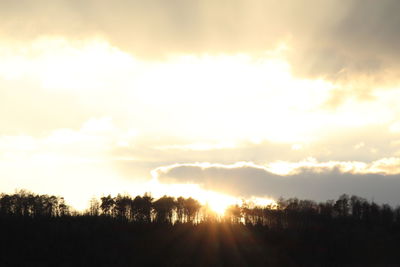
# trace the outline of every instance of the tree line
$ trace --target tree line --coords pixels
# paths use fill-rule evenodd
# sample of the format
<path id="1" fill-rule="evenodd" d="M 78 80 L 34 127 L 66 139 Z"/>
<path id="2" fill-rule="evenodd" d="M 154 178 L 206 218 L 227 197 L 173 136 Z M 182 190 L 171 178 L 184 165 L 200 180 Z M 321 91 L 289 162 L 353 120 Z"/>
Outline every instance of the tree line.
<path id="1" fill-rule="evenodd" d="M 43 195 L 35 194 L 25 190 L 20 190 L 13 194 L 8 194 L 0 193 L 0 216 L 11 216 L 34 217 L 32 218 L 41 217 L 56 217 L 63 216 L 72 215 L 70 208 L 65 202 L 64 198 L 52 195 Z"/>
<path id="2" fill-rule="evenodd" d="M 162 223 L 174 223 L 178 222 L 185 223 L 194 223 L 200 220 L 199 214 L 202 206 L 198 201 L 190 197 L 189 198 L 164 196 L 156 200 L 147 193 L 142 196 L 137 196 L 133 198 L 128 195 L 122 195 L 118 194 L 115 198 L 110 195 L 101 197 L 100 200 L 93 198 L 90 202 L 90 207 L 87 213 L 92 216 L 100 216 L 98 215 L 109 216 L 118 219 L 141 223 L 149 223 L 153 222 Z"/>
<path id="3" fill-rule="evenodd" d="M 64 198 L 52 195 L 41 195 L 32 193 L 25 190 L 20 190 L 13 194 L 0 194 L 0 217 L 12 216 L 29 217 L 35 218 L 40 217 L 85 216 L 97 216 L 108 217 L 118 220 L 136 223 L 165 223 L 169 224 L 184 223 L 197 224 L 203 222 L 226 222 L 235 224 L 254 225 L 276 228 L 299 228 L 313 226 L 313 227 L 337 220 L 341 221 L 345 220 L 358 223 L 382 225 L 400 224 L 400 207 L 394 208 L 387 204 L 380 205 L 357 196 L 342 195 L 336 200 L 330 200 L 318 203 L 311 200 L 300 200 L 296 198 L 285 199 L 281 198 L 274 204 L 262 206 L 243 200 L 241 205 L 231 205 L 226 210 L 224 216 L 219 215 L 209 209 L 208 205 L 201 205 L 196 199 L 190 198 L 165 196 L 155 199 L 148 193 L 134 197 L 119 194 L 113 198 L 110 194 L 99 199 L 91 198 L 89 209 L 83 213 L 74 212 L 65 202 Z"/>
<path id="4" fill-rule="evenodd" d="M 83 212 L 77 212 L 67 205 L 64 199 L 58 196 L 32 193 L 21 189 L 13 194 L 0 194 L 0 266 L 399 266 L 398 247 L 400 240 L 400 208 L 373 202 L 357 196 L 342 195 L 338 199 L 321 202 L 293 198 L 277 200 L 273 205 L 261 206 L 248 201 L 228 207 L 222 217 L 192 198 L 164 196 L 157 199 L 148 194 L 133 197 L 128 195 L 106 196 L 92 199 L 87 210 Z"/>

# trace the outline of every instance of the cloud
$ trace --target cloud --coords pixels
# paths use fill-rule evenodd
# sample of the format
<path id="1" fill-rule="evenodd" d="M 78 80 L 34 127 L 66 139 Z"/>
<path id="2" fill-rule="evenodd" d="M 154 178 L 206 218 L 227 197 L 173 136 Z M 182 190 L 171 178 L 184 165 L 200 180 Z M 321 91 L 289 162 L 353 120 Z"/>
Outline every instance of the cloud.
<path id="1" fill-rule="evenodd" d="M 366 163 L 378 161 L 383 158 L 390 158 L 400 155 L 400 137 L 398 133 L 388 132 L 388 125 L 373 125 L 362 127 L 337 127 L 333 125 L 326 125 L 322 131 L 310 134 L 311 141 L 301 142 L 276 142 L 265 139 L 251 141 L 243 138 L 228 142 L 229 138 L 210 140 L 203 138 L 177 137 L 165 136 L 161 139 L 157 136 L 138 136 L 134 146 L 124 147 L 117 147 L 110 152 L 116 157 L 127 158 L 134 158 L 140 161 L 149 162 L 153 166 L 170 165 L 176 163 L 199 162 L 216 162 L 227 165 L 243 161 L 250 161 L 260 165 L 272 162 L 281 161 L 299 162 L 308 158 L 314 158 L 320 162 L 350 162 L 354 161 Z M 273 124 L 266 124 L 272 128 Z M 239 127 L 241 122 L 237 122 Z"/>
<path id="2" fill-rule="evenodd" d="M 400 198 L 397 193 L 400 186 L 399 168 L 395 168 L 396 174 L 386 174 L 383 168 L 377 172 L 379 166 L 383 166 L 382 163 L 389 164 L 398 164 L 399 159 L 386 159 L 379 162 L 374 162 L 370 164 L 366 164 L 360 169 L 344 170 L 352 165 L 357 169 L 356 163 L 322 163 L 304 162 L 288 175 L 281 175 L 273 173 L 269 168 L 251 163 L 238 163 L 230 165 L 204 163 L 184 164 L 177 164 L 158 168 L 153 170 L 153 174 L 161 183 L 187 183 L 198 184 L 205 189 L 227 193 L 237 196 L 246 197 L 254 196 L 279 198 L 280 196 L 306 198 L 321 201 L 335 198 L 344 193 L 358 195 L 381 203 L 400 204 Z"/>
<path id="3" fill-rule="evenodd" d="M 138 1 L 117 0 L 112 2 L 105 0 L 71 1 L 66 2 L 61 0 L 39 2 L 26 0 L 23 6 L 12 3 L 1 3 L 1 16 L 4 22 L 3 34 L 7 36 L 22 39 L 30 38 L 40 35 L 60 35 L 78 38 L 89 35 L 100 35 L 105 37 L 115 44 L 143 56 L 161 55 L 165 53 L 184 52 L 208 52 L 221 51 L 226 52 L 237 51 L 249 48 L 261 48 L 279 32 L 272 34 L 274 26 L 267 24 L 267 18 L 262 15 L 262 11 L 272 4 L 268 2 L 264 3 L 257 1 L 246 2 L 238 1 L 232 1 L 228 5 L 209 0 L 203 1 L 196 0 L 192 1 L 177 0 L 166 2 L 162 0 Z M 259 35 L 261 29 L 267 34 Z M 13 28 L 18 30 L 13 32 Z"/>
<path id="4" fill-rule="evenodd" d="M 260 53 L 273 48 L 282 41 L 288 43 L 292 52 L 288 57 L 292 63 L 296 72 L 309 76 L 327 76 L 333 79 L 356 73 L 373 75 L 394 69 L 398 69 L 400 54 L 397 48 L 400 36 L 400 20 L 396 11 L 400 9 L 400 2 L 396 0 L 353 0 L 342 2 L 331 0 L 321 0 L 282 1 L 278 2 L 271 0 L 236 0 L 227 2 L 207 0 L 197 0 L 189 1 L 181 0 L 167 1 L 161 0 L 139 1 L 118 0 L 114 1 L 101 0 L 75 1 L 50 0 L 40 1 L 26 0 L 22 2 L 2 1 L 0 7 L 1 37 L 19 40 L 27 40 L 44 35 L 59 35 L 77 39 L 87 38 L 89 36 L 102 36 L 113 44 L 138 56 L 157 58 L 173 53 Z"/>

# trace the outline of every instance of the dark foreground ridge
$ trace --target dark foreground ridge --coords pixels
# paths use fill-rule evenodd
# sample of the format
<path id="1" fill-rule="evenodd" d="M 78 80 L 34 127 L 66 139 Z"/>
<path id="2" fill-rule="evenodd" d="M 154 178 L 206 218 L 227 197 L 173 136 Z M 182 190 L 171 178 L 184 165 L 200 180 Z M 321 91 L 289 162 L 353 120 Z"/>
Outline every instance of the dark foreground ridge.
<path id="1" fill-rule="evenodd" d="M 377 205 L 359 197 L 343 195 L 337 200 L 318 203 L 309 200 L 281 199 L 276 206 L 258 207 L 245 202 L 242 206 L 229 207 L 224 217 L 217 216 L 191 198 L 174 198 L 165 196 L 157 200 L 148 195 L 132 198 L 128 196 L 104 197 L 100 201 L 93 200 L 88 211 L 84 213 L 72 212 L 60 197 L 34 194 L 24 191 L 11 195 L 1 194 L 0 199 L 0 266 L 400 266 L 400 257 L 398 253 L 400 241 L 400 208 L 394 209 L 387 205 Z"/>

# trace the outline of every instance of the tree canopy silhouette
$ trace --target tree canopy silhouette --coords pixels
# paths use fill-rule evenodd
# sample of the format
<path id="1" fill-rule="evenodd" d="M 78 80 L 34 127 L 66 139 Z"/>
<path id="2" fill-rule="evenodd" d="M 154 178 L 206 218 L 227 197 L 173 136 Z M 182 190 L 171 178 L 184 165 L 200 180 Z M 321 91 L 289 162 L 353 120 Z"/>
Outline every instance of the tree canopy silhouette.
<path id="1" fill-rule="evenodd" d="M 153 265 L 176 266 L 188 265 L 201 266 L 302 266 L 339 265 L 364 265 L 395 266 L 400 263 L 397 250 L 400 239 L 400 207 L 394 208 L 386 204 L 380 205 L 357 196 L 341 195 L 338 199 L 319 203 L 311 200 L 302 200 L 295 198 L 279 199 L 275 205 L 260 206 L 250 202 L 246 202 L 228 207 L 224 216 L 216 216 L 206 205 L 202 206 L 197 200 L 191 198 L 164 196 L 155 200 L 150 194 L 132 197 L 128 195 L 104 196 L 98 199 L 92 198 L 88 209 L 84 212 L 77 212 L 67 205 L 62 197 L 50 195 L 39 195 L 22 189 L 12 194 L 0 194 L 0 266 L 41 266 L 46 265 L 57 266 L 61 265 L 102 266 L 144 266 Z"/>

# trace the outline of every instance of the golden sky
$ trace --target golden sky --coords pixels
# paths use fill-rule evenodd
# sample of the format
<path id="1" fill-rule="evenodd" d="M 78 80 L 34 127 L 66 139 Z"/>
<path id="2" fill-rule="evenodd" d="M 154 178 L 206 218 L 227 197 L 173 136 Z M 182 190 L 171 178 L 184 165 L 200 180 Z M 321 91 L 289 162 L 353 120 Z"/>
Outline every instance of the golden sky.
<path id="1" fill-rule="evenodd" d="M 242 0 L 222 1 L 201 0 L 97 1 L 26 0 L 0 2 L 0 134 L 0 188 L 2 192 L 11 192 L 20 187 L 36 192 L 62 195 L 77 209 L 85 208 L 90 197 L 119 193 L 140 194 L 149 191 L 156 195 L 193 195 L 205 202 L 212 201 L 231 203 L 242 197 L 255 200 L 283 197 L 297 197 L 321 200 L 336 198 L 342 193 L 355 194 L 383 203 L 400 204 L 400 102 L 399 71 L 400 53 L 398 47 L 400 36 L 399 2 L 395 0 L 305 1 Z"/>

